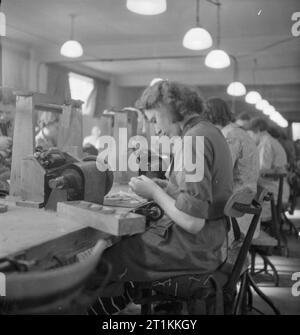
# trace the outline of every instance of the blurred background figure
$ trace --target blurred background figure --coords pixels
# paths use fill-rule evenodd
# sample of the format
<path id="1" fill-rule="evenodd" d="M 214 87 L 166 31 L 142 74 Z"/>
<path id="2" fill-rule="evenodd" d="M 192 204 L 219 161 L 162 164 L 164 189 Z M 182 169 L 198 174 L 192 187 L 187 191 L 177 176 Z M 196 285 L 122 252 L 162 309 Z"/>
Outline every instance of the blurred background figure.
<path id="1" fill-rule="evenodd" d="M 96 156 L 98 155 L 98 151 L 92 144 L 88 143 L 83 146 L 83 153 L 84 157 L 91 156 Z"/>
<path id="2" fill-rule="evenodd" d="M 88 136 L 84 138 L 83 143 L 84 148 L 85 146 L 85 145 L 89 144 L 93 146 L 98 150 L 100 149 L 100 141 L 101 131 L 99 127 L 98 126 L 94 126 L 91 131 L 91 135 Z"/>
<path id="3" fill-rule="evenodd" d="M 45 150 L 52 148 L 57 146 L 57 142 L 59 127 L 59 117 L 57 114 L 48 112 L 43 112 L 40 117 L 39 122 L 39 130 L 35 138 L 36 146 L 36 147 L 40 147 Z"/>
<path id="4" fill-rule="evenodd" d="M 260 175 L 258 185 L 267 189 L 273 193 L 275 202 L 277 201 L 278 193 L 278 180 L 266 176 L 267 174 L 278 173 L 283 173 L 287 172 L 287 156 L 283 146 L 279 142 L 279 141 L 270 135 L 268 122 L 263 118 L 255 118 L 250 121 L 249 134 L 254 140 L 258 148 L 259 153 Z M 282 200 L 283 204 L 288 202 L 289 196 L 289 187 L 286 179 L 284 179 L 283 192 Z M 270 206 L 268 206 L 263 208 L 263 212 L 262 217 L 270 217 Z"/>
<path id="5" fill-rule="evenodd" d="M 234 118 L 233 115 L 225 101 L 220 98 L 212 97 L 206 101 L 206 109 L 204 113 L 204 118 L 213 123 L 216 127 L 220 129 L 227 141 L 231 153 L 233 165 L 233 171 L 234 191 L 244 188 L 250 188 L 255 195 L 257 192 L 257 184 L 259 176 L 259 161 L 258 150 L 254 141 L 244 129 L 239 127 L 237 124 L 233 123 Z M 239 219 L 238 222 L 242 233 L 246 234 L 251 222 L 252 215 L 246 215 Z M 260 225 L 258 225 L 255 236 L 259 236 Z"/>
<path id="6" fill-rule="evenodd" d="M 239 127 L 244 129 L 247 130 L 249 129 L 250 122 L 251 118 L 247 112 L 243 112 L 236 117 L 236 122 L 235 122 Z"/>
<path id="7" fill-rule="evenodd" d="M 11 164 L 12 148 L 13 135 L 14 119 L 16 107 L 15 102 L 15 97 L 10 89 L 1 89 L 0 92 L 0 195 L 9 192 L 9 184 Z"/>

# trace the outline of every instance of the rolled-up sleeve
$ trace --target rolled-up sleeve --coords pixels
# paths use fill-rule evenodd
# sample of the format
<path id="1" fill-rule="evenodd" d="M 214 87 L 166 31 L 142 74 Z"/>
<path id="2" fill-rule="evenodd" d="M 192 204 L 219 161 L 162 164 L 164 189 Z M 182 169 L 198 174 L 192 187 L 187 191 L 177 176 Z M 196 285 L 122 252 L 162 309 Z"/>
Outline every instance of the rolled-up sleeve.
<path id="1" fill-rule="evenodd" d="M 192 216 L 200 218 L 208 218 L 209 210 L 210 205 L 212 201 L 212 174 L 211 176 L 213 157 L 213 148 L 209 140 L 205 138 L 203 148 L 202 146 L 196 147 L 194 140 L 190 153 L 193 158 L 193 162 L 201 162 L 203 171 L 202 172 L 203 177 L 200 181 L 192 182 L 188 182 L 184 181 L 180 187 L 180 192 L 176 200 L 175 204 L 176 208 L 185 213 Z M 183 171 L 183 177 L 192 173 L 186 170 L 184 166 Z"/>

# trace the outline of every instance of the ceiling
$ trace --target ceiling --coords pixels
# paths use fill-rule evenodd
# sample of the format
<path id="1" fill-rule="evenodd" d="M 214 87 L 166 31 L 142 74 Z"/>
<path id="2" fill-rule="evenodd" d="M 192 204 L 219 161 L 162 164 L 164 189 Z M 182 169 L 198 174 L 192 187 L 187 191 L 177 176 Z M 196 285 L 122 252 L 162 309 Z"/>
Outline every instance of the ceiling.
<path id="1" fill-rule="evenodd" d="M 120 75 L 140 73 L 167 72 L 182 72 L 207 71 L 201 59 L 207 52 L 195 52 L 187 50 L 182 47 L 182 39 L 185 33 L 195 22 L 195 0 L 168 0 L 168 11 L 161 15 L 148 17 L 135 14 L 126 9 L 126 0 L 3 0 L 3 9 L 7 15 L 8 31 L 8 37 L 15 40 L 21 41 L 32 47 L 46 61 L 66 61 L 59 53 L 59 47 L 69 37 L 70 23 L 69 14 L 77 14 L 75 25 L 75 36 L 83 44 L 85 52 L 80 62 L 93 69 Z M 239 56 L 240 67 L 251 70 L 253 63 L 253 58 L 257 56 L 260 69 L 300 69 L 300 51 L 299 40 L 291 35 L 291 16 L 293 12 L 300 11 L 300 4 L 298 0 L 221 0 L 222 5 L 221 14 L 222 47 L 232 54 Z M 216 7 L 205 0 L 201 0 L 200 4 L 201 18 L 202 25 L 209 30 L 214 38 L 216 34 Z M 185 56 L 196 58 L 177 59 L 151 60 L 146 59 L 141 61 L 135 59 L 156 57 Z M 108 60 L 120 58 L 121 62 L 112 62 Z M 134 58 L 134 61 L 122 61 L 128 58 Z M 275 46 L 266 50 L 271 45 Z"/>
<path id="2" fill-rule="evenodd" d="M 7 18 L 7 36 L 9 40 L 20 42 L 28 47 L 41 62 L 57 62 L 97 75 L 106 75 L 117 78 L 118 84 L 125 87 L 140 87 L 146 85 L 155 76 L 181 80 L 201 86 L 210 85 L 225 85 L 232 80 L 232 67 L 219 71 L 209 69 L 204 66 L 204 57 L 208 51 L 198 52 L 187 50 L 182 47 L 182 40 L 185 32 L 195 24 L 195 0 L 168 0 L 168 10 L 164 14 L 150 17 L 138 15 L 128 11 L 124 0 L 2 0 L 2 6 Z M 221 46 L 229 53 L 238 57 L 241 81 L 249 85 L 253 84 L 253 61 L 255 57 L 259 63 L 255 82 L 259 85 L 285 85 L 285 89 L 274 92 L 271 86 L 268 90 L 270 98 L 279 100 L 291 115 L 300 112 L 300 37 L 296 38 L 291 35 L 292 22 L 291 17 L 294 12 L 300 11 L 300 0 L 221 0 Z M 75 25 L 75 36 L 84 46 L 84 56 L 71 62 L 60 55 L 59 50 L 63 42 L 69 38 L 70 28 L 70 14 L 77 14 Z M 216 38 L 216 7 L 207 1 L 202 0 L 200 7 L 200 19 L 203 26 L 210 31 L 215 42 Z M 292 86 L 292 95 L 288 93 Z"/>

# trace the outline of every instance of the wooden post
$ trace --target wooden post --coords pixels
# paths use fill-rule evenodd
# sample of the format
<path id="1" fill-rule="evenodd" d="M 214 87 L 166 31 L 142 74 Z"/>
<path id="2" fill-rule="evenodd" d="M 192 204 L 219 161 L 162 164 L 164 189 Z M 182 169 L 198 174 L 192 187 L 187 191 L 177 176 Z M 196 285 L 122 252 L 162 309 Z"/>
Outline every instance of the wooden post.
<path id="1" fill-rule="evenodd" d="M 14 124 L 14 134 L 13 141 L 12 158 L 12 162 L 10 182 L 10 195 L 15 197 L 21 196 L 21 167 L 22 159 L 33 154 L 35 146 L 34 143 L 34 136 L 33 113 L 34 106 L 33 105 L 33 94 L 29 93 L 16 93 L 16 112 Z"/>
<path id="2" fill-rule="evenodd" d="M 137 135 L 138 118 L 138 114 L 134 111 L 125 109 L 119 112 L 115 112 L 114 117 L 114 136 L 117 146 L 117 169 L 119 169 L 119 159 L 128 162 L 129 154 L 128 148 L 127 146 L 130 138 Z M 137 172 L 130 171 L 127 165 L 127 171 L 117 171 L 115 174 L 115 181 L 123 184 L 127 184 L 132 176 L 137 176 Z M 124 150 L 126 144 L 122 142 L 119 143 L 119 128 L 123 128 L 127 129 L 126 150 Z"/>

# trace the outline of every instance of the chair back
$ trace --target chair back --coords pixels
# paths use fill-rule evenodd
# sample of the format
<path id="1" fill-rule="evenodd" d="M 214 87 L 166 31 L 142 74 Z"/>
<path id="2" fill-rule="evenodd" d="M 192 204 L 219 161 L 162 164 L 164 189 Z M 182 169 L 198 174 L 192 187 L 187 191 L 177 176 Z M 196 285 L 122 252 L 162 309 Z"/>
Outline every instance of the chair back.
<path id="1" fill-rule="evenodd" d="M 279 219 L 282 211 L 283 203 L 282 204 L 283 200 L 282 201 L 283 194 L 284 178 L 288 177 L 287 176 L 287 173 L 268 173 L 264 175 L 265 177 L 275 179 L 273 180 L 278 180 L 278 191 L 276 208 L 277 214 L 278 219 Z"/>
<path id="2" fill-rule="evenodd" d="M 246 214 L 252 214 L 253 216 L 252 220 L 237 257 L 231 272 L 227 283 L 224 288 L 227 291 L 233 291 L 237 284 L 241 275 L 251 244 L 261 213 L 262 208 L 261 207 L 264 200 L 268 192 L 265 189 L 257 198 L 251 189 L 245 188 L 233 194 L 228 200 L 224 211 L 225 215 L 233 219 L 232 222 L 234 223 L 236 218 L 241 217 Z"/>
<path id="3" fill-rule="evenodd" d="M 50 270 L 26 272 L 15 272 L 6 275 L 6 296 L 1 298 L 2 302 L 2 309 L 4 305 L 4 313 L 23 314 L 43 314 L 50 311 L 55 314 L 67 307 L 71 300 L 79 294 L 87 280 L 96 268 L 107 243 L 103 240 L 99 240 L 88 256 L 84 260 L 78 261 L 72 264 Z M 0 314 L 1 312 L 1 303 L 0 305 Z"/>

